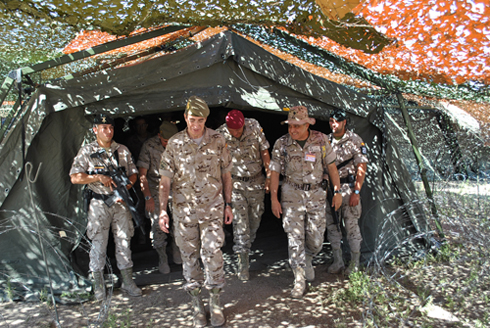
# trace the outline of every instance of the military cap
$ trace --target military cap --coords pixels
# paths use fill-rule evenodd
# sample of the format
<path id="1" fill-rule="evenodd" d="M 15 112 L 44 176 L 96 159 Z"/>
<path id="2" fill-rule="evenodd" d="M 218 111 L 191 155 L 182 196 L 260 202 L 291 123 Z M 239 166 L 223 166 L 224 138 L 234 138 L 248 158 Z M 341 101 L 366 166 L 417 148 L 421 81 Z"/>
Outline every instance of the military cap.
<path id="1" fill-rule="evenodd" d="M 110 124 L 114 126 L 115 126 L 115 122 L 113 118 L 110 116 L 104 113 L 100 113 L 102 114 L 97 114 L 94 119 L 94 122 L 92 122 L 96 125 L 101 124 Z"/>
<path id="2" fill-rule="evenodd" d="M 347 116 L 345 111 L 342 109 L 335 108 L 330 114 L 330 118 L 332 118 L 336 121 L 340 122 L 341 121 L 346 120 Z"/>
<path id="3" fill-rule="evenodd" d="M 210 111 L 208 106 L 204 100 L 203 99 L 196 96 L 191 96 L 188 100 L 185 111 L 186 114 L 189 115 L 208 118 Z"/>
<path id="4" fill-rule="evenodd" d="M 176 125 L 168 121 L 163 121 L 159 128 L 159 132 L 161 137 L 164 139 L 169 139 L 175 134 L 178 132 L 178 129 Z"/>
<path id="5" fill-rule="evenodd" d="M 313 126 L 316 122 L 317 121 L 313 118 L 309 118 L 308 112 L 306 107 L 304 106 L 295 106 L 290 109 L 288 115 L 288 120 L 281 122 L 281 124 L 295 124 L 299 125 L 303 124 L 308 123 Z"/>

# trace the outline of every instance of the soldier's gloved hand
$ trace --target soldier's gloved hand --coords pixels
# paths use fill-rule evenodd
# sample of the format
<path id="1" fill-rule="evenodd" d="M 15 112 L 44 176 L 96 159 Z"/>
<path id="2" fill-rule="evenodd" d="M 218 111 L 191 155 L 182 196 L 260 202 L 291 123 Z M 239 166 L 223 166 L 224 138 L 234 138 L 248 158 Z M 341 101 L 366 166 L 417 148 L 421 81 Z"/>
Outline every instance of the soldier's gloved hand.
<path id="1" fill-rule="evenodd" d="M 169 233 L 169 217 L 166 211 L 165 210 L 161 210 L 159 217 L 159 225 L 161 230 L 166 233 Z"/>

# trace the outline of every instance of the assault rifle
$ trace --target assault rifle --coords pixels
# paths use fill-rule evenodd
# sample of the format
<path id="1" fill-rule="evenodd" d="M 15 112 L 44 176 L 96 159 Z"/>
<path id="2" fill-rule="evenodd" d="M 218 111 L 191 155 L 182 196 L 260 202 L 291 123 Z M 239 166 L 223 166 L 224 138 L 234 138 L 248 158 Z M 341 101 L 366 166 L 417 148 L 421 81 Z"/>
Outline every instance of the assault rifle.
<path id="1" fill-rule="evenodd" d="M 131 190 L 133 191 L 132 195 L 126 186 L 132 183 L 127 176 L 124 168 L 120 167 L 116 168 L 111 163 L 107 165 L 101 154 L 105 153 L 104 149 L 97 152 L 90 155 L 90 157 L 99 159 L 103 164 L 108 174 L 116 184 L 116 186 L 113 191 L 113 195 L 104 201 L 107 206 L 111 207 L 118 199 L 122 199 L 128 207 L 135 224 L 135 228 L 140 228 L 143 234 L 146 234 L 144 227 L 144 221 L 137 209 L 140 200 L 132 186 Z M 107 153 L 105 156 L 108 159 Z M 133 200 L 136 199 L 136 202 Z"/>
<path id="2" fill-rule="evenodd" d="M 328 203 L 327 207 L 331 207 L 330 208 L 334 222 L 337 228 L 337 231 L 340 232 L 340 221 L 338 211 L 337 212 L 333 206 L 332 208 L 333 197 L 334 193 L 334 189 L 332 183 L 329 183 L 328 185 L 327 196 L 327 201 Z"/>

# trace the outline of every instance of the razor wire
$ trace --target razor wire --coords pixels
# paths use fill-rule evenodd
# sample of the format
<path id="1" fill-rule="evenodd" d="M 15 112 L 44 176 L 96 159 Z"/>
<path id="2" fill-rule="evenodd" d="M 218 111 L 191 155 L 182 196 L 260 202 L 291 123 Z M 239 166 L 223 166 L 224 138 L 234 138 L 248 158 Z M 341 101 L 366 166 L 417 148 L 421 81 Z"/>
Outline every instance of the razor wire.
<path id="1" fill-rule="evenodd" d="M 79 304 L 82 318 L 86 318 L 86 324 L 90 327 L 101 327 L 107 318 L 111 307 L 111 302 L 115 283 L 114 276 L 109 258 L 106 255 L 106 262 L 105 269 L 107 273 L 105 277 L 109 283 L 105 300 L 101 302 L 99 312 L 94 320 L 90 320 L 91 314 L 83 304 L 89 299 L 85 296 L 90 293 L 89 287 L 81 288 L 76 274 L 63 261 L 64 256 L 52 242 L 53 238 L 59 238 L 73 245 L 73 249 L 78 248 L 81 252 L 89 253 L 92 246 L 84 234 L 85 226 L 70 219 L 56 214 L 42 211 L 36 208 L 33 201 L 34 197 L 31 184 L 35 184 L 42 165 L 40 164 L 35 176 L 31 176 L 33 163 L 27 162 L 25 167 L 32 210 L 36 224 L 34 229 L 29 225 L 23 223 L 28 221 L 28 217 L 19 211 L 0 210 L 0 212 L 11 218 L 0 221 L 0 236 L 5 235 L 13 231 L 23 231 L 36 237 L 39 242 L 42 258 L 46 272 L 46 277 L 40 277 L 27 273 L 17 273 L 12 277 L 8 270 L 0 271 L 0 285 L 6 292 L 6 298 L 10 300 L 21 300 L 33 302 L 39 302 L 40 305 L 44 304 L 45 310 L 49 311 L 57 327 L 63 327 L 60 316 L 58 304 Z M 66 272 L 66 276 L 71 278 L 69 292 L 56 290 L 53 287 L 53 282 L 47 258 L 47 253 L 58 258 L 63 266 L 56 269 Z M 62 220 L 69 229 L 60 230 L 58 227 L 50 226 L 41 229 L 40 216 Z M 35 285 L 35 280 L 49 286 L 49 293 L 44 289 L 40 291 Z M 10 327 L 6 316 L 0 313 L 0 327 L 3 323 Z M 71 326 L 70 322 L 66 323 L 65 327 Z"/>

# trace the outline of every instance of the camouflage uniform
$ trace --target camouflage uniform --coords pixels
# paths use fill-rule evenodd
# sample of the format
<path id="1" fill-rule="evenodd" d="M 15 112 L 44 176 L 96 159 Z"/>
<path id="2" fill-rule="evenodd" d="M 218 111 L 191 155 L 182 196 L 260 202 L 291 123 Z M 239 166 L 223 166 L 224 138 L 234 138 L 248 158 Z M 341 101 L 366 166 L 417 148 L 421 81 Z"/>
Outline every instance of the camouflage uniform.
<path id="1" fill-rule="evenodd" d="M 155 211 L 152 213 L 147 213 L 152 223 L 150 238 L 152 239 L 153 247 L 156 249 L 163 247 L 167 245 L 167 234 L 160 229 L 158 220 L 160 211 L 159 195 L 158 191 L 160 179 L 159 169 L 162 155 L 165 149 L 158 135 L 156 135 L 145 142 L 142 147 L 140 154 L 138 158 L 137 167 L 141 167 L 148 170 L 146 174 L 150 192 L 155 204 Z"/>
<path id="2" fill-rule="evenodd" d="M 229 133 L 226 123 L 217 129 L 225 138 L 231 153 L 233 163 L 232 174 L 233 189 L 232 193 L 233 213 L 234 217 L 233 222 L 234 243 L 233 250 L 236 253 L 240 253 L 249 252 L 259 227 L 262 215 L 264 212 L 264 202 L 265 192 L 264 188 L 265 178 L 262 172 L 263 165 L 261 152 L 268 149 L 270 145 L 265 136 L 262 128 L 257 120 L 250 118 L 246 118 L 242 135 L 238 140 Z"/>
<path id="3" fill-rule="evenodd" d="M 133 264 L 131 257 L 130 240 L 134 233 L 134 228 L 130 212 L 125 204 L 117 202 L 113 206 L 109 207 L 101 200 L 93 198 L 90 203 L 88 215 L 87 234 L 92 243 L 90 254 L 90 271 L 95 272 L 104 270 L 106 259 L 106 253 L 109 231 L 111 224 L 116 248 L 116 255 L 117 265 L 120 270 L 131 268 Z M 101 174 L 105 171 L 105 167 L 99 158 L 91 158 L 90 155 L 105 149 L 100 147 L 96 141 L 82 147 L 75 158 L 70 171 L 70 175 L 78 173 L 94 173 Z M 134 164 L 130 153 L 126 146 L 117 143 L 113 141 L 109 150 L 105 150 L 110 159 L 110 163 L 116 167 L 120 166 L 125 168 L 127 177 L 139 172 Z M 89 183 L 87 187 L 97 194 L 106 195 L 112 195 L 111 188 L 103 186 L 101 182 Z M 118 161 L 114 157 L 116 149 L 118 154 Z M 110 164 L 108 159 L 105 164 Z"/>
<path id="4" fill-rule="evenodd" d="M 185 291 L 190 291 L 199 288 L 205 284 L 207 289 L 222 288 L 225 283 L 223 258 L 221 248 L 224 241 L 223 221 L 224 209 L 222 174 L 230 171 L 232 166 L 231 157 L 224 138 L 217 132 L 206 127 L 200 146 L 189 137 L 187 129 L 176 134 L 169 140 L 166 150 L 163 155 L 160 167 L 160 175 L 172 178 L 173 207 L 174 230 L 177 245 L 180 249 L 183 262 L 183 275 L 187 282 L 184 286 Z M 206 273 L 205 281 L 199 262 L 199 257 L 201 257 Z"/>
<path id="5" fill-rule="evenodd" d="M 349 175 L 356 175 L 357 165 L 361 163 L 368 163 L 368 160 L 363 141 L 358 135 L 347 129 L 341 140 L 336 140 L 332 133 L 328 135 L 332 147 L 336 154 L 337 158 L 335 163 L 338 167 L 342 163 L 347 162 L 349 163 L 338 170 L 341 181 L 342 205 L 339 211 L 344 223 L 347 234 L 347 239 L 352 252 L 356 253 L 360 253 L 360 246 L 362 239 L 358 222 L 362 212 L 362 207 L 361 202 L 356 206 L 352 207 L 348 204 L 354 189 L 354 183 L 350 184 L 345 181 Z M 342 236 L 334 222 L 331 211 L 327 211 L 327 233 L 328 239 L 334 249 L 339 249 L 341 245 Z"/>
<path id="6" fill-rule="evenodd" d="M 299 267 L 306 268 L 305 255 L 315 256 L 321 249 L 325 230 L 326 192 L 321 187 L 322 178 L 328 171 L 327 166 L 335 160 L 335 154 L 329 144 L 326 135 L 317 131 L 311 131 L 303 149 L 288 133 L 276 141 L 273 149 L 270 167 L 271 171 L 279 172 L 284 176 L 281 192 L 281 205 L 283 209 L 283 227 L 288 236 L 290 265 L 293 269 Z"/>

